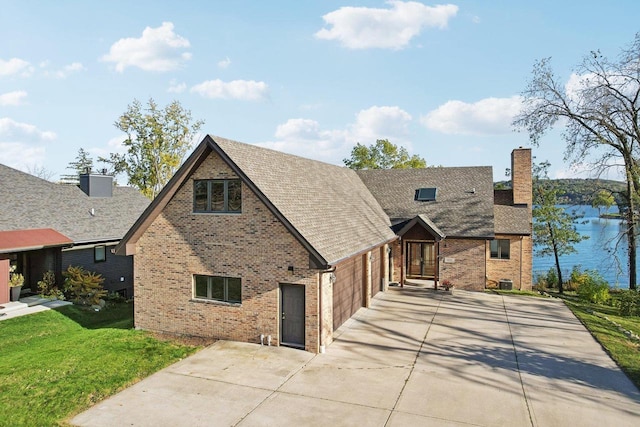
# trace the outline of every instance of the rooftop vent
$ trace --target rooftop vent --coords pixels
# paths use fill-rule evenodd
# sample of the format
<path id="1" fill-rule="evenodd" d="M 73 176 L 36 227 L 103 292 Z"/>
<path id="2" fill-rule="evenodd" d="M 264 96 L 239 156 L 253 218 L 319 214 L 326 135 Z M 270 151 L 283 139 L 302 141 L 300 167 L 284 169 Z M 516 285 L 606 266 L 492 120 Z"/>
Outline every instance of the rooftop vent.
<path id="1" fill-rule="evenodd" d="M 418 201 L 434 201 L 436 200 L 437 188 L 420 188 L 415 191 L 415 200 Z"/>

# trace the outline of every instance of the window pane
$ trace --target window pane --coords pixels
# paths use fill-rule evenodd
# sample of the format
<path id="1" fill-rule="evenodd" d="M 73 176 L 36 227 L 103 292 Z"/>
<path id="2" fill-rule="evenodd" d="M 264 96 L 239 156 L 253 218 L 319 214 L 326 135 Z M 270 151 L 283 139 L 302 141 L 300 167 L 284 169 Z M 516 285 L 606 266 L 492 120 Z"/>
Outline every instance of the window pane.
<path id="1" fill-rule="evenodd" d="M 207 181 L 198 180 L 194 182 L 194 211 L 207 211 Z"/>
<path id="2" fill-rule="evenodd" d="M 241 302 L 241 278 L 227 278 L 228 298 L 227 300 L 230 302 Z"/>
<path id="3" fill-rule="evenodd" d="M 500 258 L 505 259 L 509 259 L 510 257 L 510 241 L 505 239 L 506 240 L 501 240 L 499 241 L 500 245 Z"/>
<path id="4" fill-rule="evenodd" d="M 224 181 L 211 181 L 211 211 L 224 211 Z"/>
<path id="5" fill-rule="evenodd" d="M 237 212 L 241 211 L 241 180 L 229 180 L 228 183 L 228 210 L 232 212 Z"/>
<path id="6" fill-rule="evenodd" d="M 498 250 L 498 241 L 496 240 L 491 240 L 490 243 L 490 257 L 493 258 L 497 258 L 499 257 Z"/>
<path id="7" fill-rule="evenodd" d="M 212 291 L 211 298 L 214 299 L 224 301 L 224 277 L 211 277 L 211 293 Z"/>
<path id="8" fill-rule="evenodd" d="M 195 278 L 195 297 L 200 298 L 208 298 L 207 290 L 208 286 L 208 280 L 207 276 L 202 276 L 196 275 Z"/>
<path id="9" fill-rule="evenodd" d="M 94 248 L 94 261 L 97 262 L 106 261 L 106 250 L 105 246 L 97 246 L 95 247 Z"/>

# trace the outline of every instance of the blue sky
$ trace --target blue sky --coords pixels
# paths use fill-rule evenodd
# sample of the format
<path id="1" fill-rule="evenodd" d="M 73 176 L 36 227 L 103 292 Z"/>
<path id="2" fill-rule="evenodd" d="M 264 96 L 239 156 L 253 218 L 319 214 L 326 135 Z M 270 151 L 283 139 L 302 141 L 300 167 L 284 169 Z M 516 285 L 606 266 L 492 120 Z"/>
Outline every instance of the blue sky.
<path id="1" fill-rule="evenodd" d="M 510 125 L 535 60 L 550 56 L 556 73 L 567 79 L 585 54 L 596 49 L 613 58 L 640 30 L 640 1 L 457 1 L 450 3 L 395 1 L 163 1 L 60 1 L 0 0 L 0 163 L 25 170 L 38 166 L 52 172 L 55 181 L 82 147 L 96 157 L 120 150 L 124 136 L 112 125 L 134 99 L 146 102 L 151 96 L 162 106 L 176 99 L 198 119 L 205 119 L 204 132 L 341 165 L 355 143 L 371 144 L 383 137 L 425 158 L 428 164 L 449 166 L 492 165 L 495 179 L 503 179 L 512 148 L 530 145 L 526 134 L 513 133 Z M 563 161 L 564 142 L 555 130 L 534 149 L 535 158 L 552 162 L 551 177 L 585 176 L 584 172 Z"/>

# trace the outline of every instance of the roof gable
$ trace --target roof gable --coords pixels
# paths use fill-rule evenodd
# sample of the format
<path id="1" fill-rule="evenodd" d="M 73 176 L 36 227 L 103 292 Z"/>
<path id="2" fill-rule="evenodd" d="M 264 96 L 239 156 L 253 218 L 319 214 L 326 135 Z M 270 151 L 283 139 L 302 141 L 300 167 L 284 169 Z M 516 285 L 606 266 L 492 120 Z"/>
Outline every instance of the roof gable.
<path id="1" fill-rule="evenodd" d="M 211 151 L 216 152 L 281 221 L 285 226 L 322 265 L 331 265 L 354 254 L 394 239 L 395 235 L 390 229 L 390 220 L 353 170 L 336 166 L 218 137 L 206 136 L 200 144 L 154 201 L 127 234 L 117 249 L 118 253 L 134 253 L 135 243 L 155 217 L 161 212 L 180 186 L 184 183 Z"/>

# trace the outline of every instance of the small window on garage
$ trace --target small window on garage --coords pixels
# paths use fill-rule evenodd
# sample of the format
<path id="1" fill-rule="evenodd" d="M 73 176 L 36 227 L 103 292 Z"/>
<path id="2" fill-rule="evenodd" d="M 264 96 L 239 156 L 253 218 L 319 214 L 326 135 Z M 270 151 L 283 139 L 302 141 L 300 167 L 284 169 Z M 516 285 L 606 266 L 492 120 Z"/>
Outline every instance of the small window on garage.
<path id="1" fill-rule="evenodd" d="M 234 303 L 241 303 L 241 279 L 239 278 L 215 276 L 194 275 L 194 297 L 200 299 L 214 300 L 218 301 Z"/>
<path id="2" fill-rule="evenodd" d="M 102 245 L 98 246 L 94 246 L 94 262 L 105 262 L 106 260 L 106 246 Z"/>

